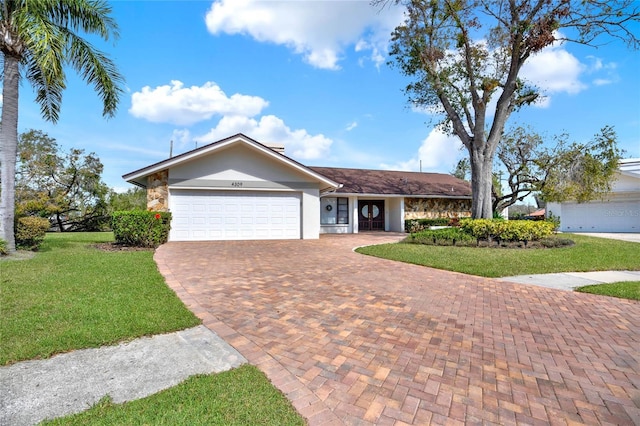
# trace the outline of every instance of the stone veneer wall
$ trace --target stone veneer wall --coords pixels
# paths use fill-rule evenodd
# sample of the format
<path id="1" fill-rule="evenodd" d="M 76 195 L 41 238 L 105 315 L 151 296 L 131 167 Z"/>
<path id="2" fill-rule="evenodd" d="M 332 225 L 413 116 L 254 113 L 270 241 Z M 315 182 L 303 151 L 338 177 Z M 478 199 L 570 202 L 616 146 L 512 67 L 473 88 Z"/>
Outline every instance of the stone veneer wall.
<path id="1" fill-rule="evenodd" d="M 164 212 L 168 211 L 168 170 L 164 170 L 150 175 L 147 179 L 147 211 L 153 211 Z"/>
<path id="2" fill-rule="evenodd" d="M 405 198 L 405 220 L 414 219 L 422 219 L 462 217 L 471 217 L 471 200 L 439 199 Z"/>

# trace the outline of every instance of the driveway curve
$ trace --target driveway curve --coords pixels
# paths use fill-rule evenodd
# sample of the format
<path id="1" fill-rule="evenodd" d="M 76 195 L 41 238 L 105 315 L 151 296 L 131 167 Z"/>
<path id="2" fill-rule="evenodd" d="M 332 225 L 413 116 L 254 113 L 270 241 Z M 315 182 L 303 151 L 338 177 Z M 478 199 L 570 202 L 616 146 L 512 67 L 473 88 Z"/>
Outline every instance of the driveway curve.
<path id="1" fill-rule="evenodd" d="M 640 424 L 640 303 L 599 296 L 505 282 L 380 259 L 353 253 L 353 247 L 400 240 L 401 234 L 374 233 L 350 235 L 324 235 L 318 240 L 167 243 L 156 250 L 155 258 L 161 273 L 187 306 L 203 319 L 203 323 L 232 345 L 253 364 L 259 367 L 312 425 L 427 424 Z"/>

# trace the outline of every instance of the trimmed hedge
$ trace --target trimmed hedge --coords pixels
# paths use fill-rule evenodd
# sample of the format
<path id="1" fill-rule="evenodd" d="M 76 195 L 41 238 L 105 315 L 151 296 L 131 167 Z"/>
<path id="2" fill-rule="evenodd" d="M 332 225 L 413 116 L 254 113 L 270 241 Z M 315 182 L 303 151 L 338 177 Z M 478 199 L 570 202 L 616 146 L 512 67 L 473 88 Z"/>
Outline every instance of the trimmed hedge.
<path id="1" fill-rule="evenodd" d="M 476 244 L 476 238 L 457 227 L 450 227 L 452 228 L 447 228 L 432 230 L 424 230 L 416 233 L 412 233 L 405 241 L 409 243 L 432 245 L 449 245 L 468 246 Z"/>
<path id="2" fill-rule="evenodd" d="M 15 240 L 16 248 L 20 249 L 33 251 L 37 250 L 42 243 L 50 226 L 50 221 L 45 218 L 33 216 L 26 216 L 17 218 L 15 232 Z"/>
<path id="3" fill-rule="evenodd" d="M 454 219 L 450 218 L 432 218 L 430 219 L 409 219 L 405 220 L 405 232 L 412 233 L 419 232 L 433 226 L 449 226 L 451 221 Z"/>
<path id="4" fill-rule="evenodd" d="M 547 237 L 553 234 L 555 227 L 554 223 L 547 221 L 512 220 L 508 221 L 497 219 L 463 219 L 460 221 L 461 229 L 479 240 L 512 242 L 521 241 L 525 242 L 532 241 L 537 241 Z"/>
<path id="5" fill-rule="evenodd" d="M 112 213 L 112 219 L 111 223 L 116 243 L 129 246 L 144 247 L 156 247 L 167 242 L 170 229 L 171 213 L 167 212 L 137 211 L 121 211 Z"/>

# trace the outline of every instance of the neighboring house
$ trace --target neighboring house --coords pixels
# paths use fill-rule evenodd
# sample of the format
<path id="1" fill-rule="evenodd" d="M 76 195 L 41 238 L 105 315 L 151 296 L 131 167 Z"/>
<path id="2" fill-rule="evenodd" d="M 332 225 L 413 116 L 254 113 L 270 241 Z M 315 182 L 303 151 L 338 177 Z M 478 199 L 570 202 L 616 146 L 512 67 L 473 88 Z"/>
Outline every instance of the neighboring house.
<path id="1" fill-rule="evenodd" d="M 173 214 L 169 241 L 212 240 L 294 239 L 317 239 L 320 233 L 356 233 L 363 230 L 404 231 L 404 220 L 408 218 L 470 216 L 471 190 L 468 183 L 446 174 L 308 167 L 285 156 L 282 147 L 264 145 L 242 134 L 238 134 L 146 167 L 122 176 L 126 181 L 147 189 L 148 211 L 169 211 Z"/>
<path id="2" fill-rule="evenodd" d="M 524 218 L 528 220 L 544 220 L 545 218 L 545 209 L 539 209 L 525 216 Z"/>
<path id="3" fill-rule="evenodd" d="M 640 232 L 640 158 L 621 160 L 611 192 L 601 199 L 583 203 L 572 202 L 554 203 L 547 203 L 547 210 L 551 215 L 560 217 L 560 231 L 568 232 Z"/>

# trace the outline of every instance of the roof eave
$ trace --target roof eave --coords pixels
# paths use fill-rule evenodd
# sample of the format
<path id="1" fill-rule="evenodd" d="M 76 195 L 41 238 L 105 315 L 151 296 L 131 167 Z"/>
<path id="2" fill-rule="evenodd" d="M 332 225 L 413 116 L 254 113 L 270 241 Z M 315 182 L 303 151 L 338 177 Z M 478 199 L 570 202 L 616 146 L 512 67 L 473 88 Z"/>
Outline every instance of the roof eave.
<path id="1" fill-rule="evenodd" d="M 332 195 L 339 196 L 371 197 L 386 198 L 437 198 L 460 199 L 472 199 L 472 195 L 450 195 L 428 194 L 394 194 L 372 193 L 357 193 L 337 192 L 333 192 Z"/>

